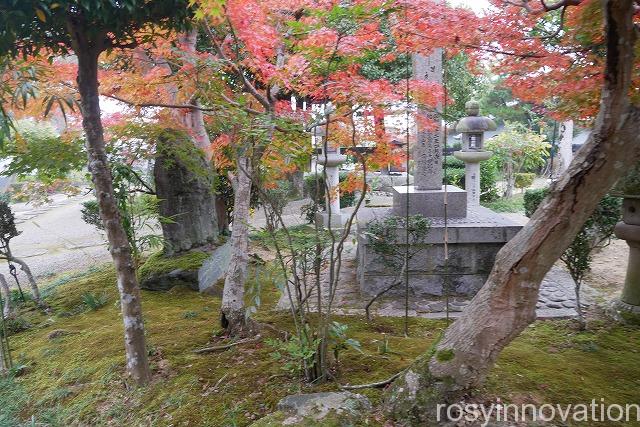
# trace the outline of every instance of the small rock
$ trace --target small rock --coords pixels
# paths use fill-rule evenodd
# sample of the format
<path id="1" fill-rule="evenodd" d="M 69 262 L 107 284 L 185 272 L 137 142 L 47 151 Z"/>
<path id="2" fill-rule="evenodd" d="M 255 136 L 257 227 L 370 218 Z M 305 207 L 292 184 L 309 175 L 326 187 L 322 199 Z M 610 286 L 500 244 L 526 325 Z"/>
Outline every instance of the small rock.
<path id="1" fill-rule="evenodd" d="M 198 272 L 195 270 L 189 270 L 177 269 L 168 273 L 154 274 L 146 278 L 140 283 L 140 287 L 143 289 L 155 291 L 166 291 L 178 285 L 185 285 L 194 290 L 198 290 Z"/>
<path id="2" fill-rule="evenodd" d="M 361 395 L 349 392 L 327 392 L 323 393 L 318 393 L 291 395 L 284 398 L 278 403 L 278 409 L 301 417 L 308 417 L 318 420 L 322 419 L 327 416 L 330 412 L 334 412 L 338 415 L 343 416 L 357 416 L 363 413 L 371 410 L 371 405 L 368 399 Z"/>
<path id="3" fill-rule="evenodd" d="M 70 334 L 70 331 L 62 329 L 58 329 L 51 331 L 47 336 L 47 338 L 50 340 L 62 337 Z"/>

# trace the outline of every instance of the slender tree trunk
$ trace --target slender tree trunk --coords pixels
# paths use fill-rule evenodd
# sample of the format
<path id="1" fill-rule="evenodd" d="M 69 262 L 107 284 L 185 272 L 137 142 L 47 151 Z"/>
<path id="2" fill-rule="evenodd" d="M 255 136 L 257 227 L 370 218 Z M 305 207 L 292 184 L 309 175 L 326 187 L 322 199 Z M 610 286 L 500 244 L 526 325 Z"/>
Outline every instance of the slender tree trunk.
<path id="1" fill-rule="evenodd" d="M 9 260 L 14 263 L 19 264 L 21 269 L 25 274 L 29 283 L 32 293 L 32 297 L 37 304 L 41 307 L 45 305 L 41 298 L 40 292 L 34 277 L 29 267 L 26 262 L 21 259 L 15 257 L 9 254 Z"/>
<path id="2" fill-rule="evenodd" d="M 507 159 L 505 167 L 505 173 L 506 187 L 504 196 L 507 198 L 513 198 L 513 192 L 515 184 L 514 181 L 515 181 L 513 163 L 512 159 Z"/>
<path id="3" fill-rule="evenodd" d="M 602 3 L 605 9 L 607 54 L 605 76 L 600 108 L 591 137 L 580 151 L 567 172 L 552 186 L 550 194 L 542 203 L 527 225 L 499 252 L 493 269 L 487 281 L 458 320 L 447 329 L 431 354 L 423 356 L 395 382 L 388 393 L 388 408 L 396 419 L 411 425 L 437 425 L 437 405 L 457 400 L 468 389 L 478 385 L 483 381 L 502 350 L 536 318 L 536 305 L 540 283 L 547 272 L 570 244 L 601 199 L 623 173 L 640 159 L 640 108 L 630 105 L 628 96 L 634 62 L 633 51 L 636 37 L 633 24 L 633 0 L 608 0 Z"/>
<path id="4" fill-rule="evenodd" d="M 248 260 L 248 240 L 249 226 L 248 228 L 251 189 L 251 160 L 247 157 L 240 157 L 237 162 L 237 173 L 235 178 L 236 182 L 234 196 L 234 204 L 231 241 L 232 252 L 225 280 L 222 299 L 221 325 L 231 335 L 238 335 L 245 332 L 246 322 L 244 300 L 244 288 L 246 279 Z"/>
<path id="5" fill-rule="evenodd" d="M 122 225 L 117 205 L 114 198 L 112 178 L 106 155 L 103 129 L 100 115 L 98 69 L 98 57 L 103 49 L 102 40 L 105 35 L 98 35 L 89 41 L 86 25 L 71 18 L 69 25 L 69 30 L 73 43 L 73 48 L 78 60 L 78 73 L 77 80 L 81 101 L 82 121 L 86 139 L 86 147 L 88 159 L 88 168 L 91 173 L 101 216 L 108 240 L 111 255 L 115 266 L 123 319 L 127 370 L 132 379 L 139 385 L 146 385 L 151 378 L 145 341 L 140 292 L 135 272 L 135 266 L 127 236 Z"/>
<path id="6" fill-rule="evenodd" d="M 223 196 L 217 194 L 215 197 L 216 213 L 217 217 L 218 231 L 219 234 L 226 235 L 229 233 L 229 220 L 227 212 L 227 206 Z"/>
<path id="7" fill-rule="evenodd" d="M 8 368 L 7 364 L 8 365 L 7 361 L 5 361 L 5 351 L 3 347 L 4 343 L 0 342 L 0 376 L 2 376 L 6 375 Z"/>
<path id="8" fill-rule="evenodd" d="M 0 290 L 4 305 L 3 306 L 3 312 L 2 314 L 5 319 L 11 317 L 13 309 L 12 305 L 10 288 L 9 288 L 8 284 L 4 275 L 0 274 Z"/>

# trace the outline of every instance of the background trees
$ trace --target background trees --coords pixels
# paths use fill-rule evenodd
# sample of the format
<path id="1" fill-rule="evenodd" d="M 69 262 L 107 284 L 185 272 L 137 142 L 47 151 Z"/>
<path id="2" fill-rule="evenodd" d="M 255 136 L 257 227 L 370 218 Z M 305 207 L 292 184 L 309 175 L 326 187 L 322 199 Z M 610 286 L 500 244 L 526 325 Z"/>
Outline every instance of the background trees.
<path id="1" fill-rule="evenodd" d="M 504 197 L 512 197 L 514 189 L 516 185 L 516 178 L 520 173 L 534 171 L 544 165 L 545 160 L 548 156 L 548 150 L 549 146 L 544 135 L 538 134 L 528 130 L 522 124 L 512 124 L 508 123 L 504 131 L 487 141 L 486 148 L 493 153 L 495 157 L 492 161 L 497 162 L 502 168 L 506 185 L 504 193 Z"/>

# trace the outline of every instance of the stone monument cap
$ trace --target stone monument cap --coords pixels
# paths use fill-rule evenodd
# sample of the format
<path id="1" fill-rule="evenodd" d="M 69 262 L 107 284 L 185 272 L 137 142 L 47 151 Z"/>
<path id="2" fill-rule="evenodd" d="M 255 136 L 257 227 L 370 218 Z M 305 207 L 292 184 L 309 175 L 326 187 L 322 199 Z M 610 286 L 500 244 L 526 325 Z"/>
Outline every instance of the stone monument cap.
<path id="1" fill-rule="evenodd" d="M 456 132 L 465 133 L 475 133 L 489 131 L 497 130 L 497 125 L 491 118 L 483 116 L 479 116 L 479 103 L 476 101 L 468 101 L 465 106 L 468 116 L 460 119 L 455 128 Z"/>
<path id="2" fill-rule="evenodd" d="M 480 107 L 478 102 L 474 100 L 470 100 L 465 103 L 465 110 L 468 116 L 478 116 L 479 114 Z"/>

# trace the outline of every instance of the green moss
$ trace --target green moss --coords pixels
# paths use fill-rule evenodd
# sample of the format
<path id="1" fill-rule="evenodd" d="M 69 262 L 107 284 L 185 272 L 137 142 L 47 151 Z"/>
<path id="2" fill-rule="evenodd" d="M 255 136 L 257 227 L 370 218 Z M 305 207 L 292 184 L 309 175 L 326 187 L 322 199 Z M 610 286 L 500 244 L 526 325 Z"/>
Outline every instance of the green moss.
<path id="1" fill-rule="evenodd" d="M 452 360 L 454 357 L 454 351 L 451 349 L 447 349 L 445 350 L 441 350 L 436 353 L 436 359 L 440 362 L 446 362 Z"/>
<path id="2" fill-rule="evenodd" d="M 188 270 L 197 270 L 202 264 L 211 254 L 204 252 L 195 250 L 173 257 L 167 257 L 160 251 L 153 254 L 142 264 L 138 270 L 138 279 L 140 283 L 152 275 L 167 273 L 177 269 Z"/>
<path id="3" fill-rule="evenodd" d="M 625 322 L 629 325 L 636 326 L 640 326 L 640 313 L 637 313 L 623 310 L 619 310 L 619 314 Z"/>
<path id="4" fill-rule="evenodd" d="M 219 319 L 220 299 L 178 287 L 164 293 L 142 291 L 142 303 L 154 380 L 144 391 L 126 386 L 123 333 L 114 269 L 109 266 L 58 284 L 48 300 L 57 315 L 47 316 L 29 307 L 20 314 L 35 326 L 11 337 L 14 360 L 27 365 L 26 373 L 9 383 L 0 383 L 0 401 L 11 403 L 13 409 L 1 411 L 0 420 L 28 420 L 34 414 L 36 422 L 52 425 L 231 425 L 246 426 L 274 411 L 279 400 L 287 395 L 302 392 L 337 391 L 339 386 L 333 381 L 311 387 L 288 375 L 272 357 L 272 349 L 260 342 L 248 343 L 215 354 L 197 355 L 192 350 L 209 344 Z M 640 329 L 606 323 L 588 332 L 575 332 L 564 320 L 535 323 L 504 351 L 482 392 L 508 400 L 521 395 L 530 395 L 547 402 L 577 402 L 599 396 L 615 402 L 632 402 L 638 399 L 636 378 L 640 378 L 640 355 L 637 351 Z M 345 350 L 335 371 L 339 384 L 362 384 L 386 379 L 412 364 L 418 357 L 432 349 L 447 322 L 412 318 L 409 323 L 409 338 L 403 335 L 403 319 L 378 317 L 370 322 L 359 316 L 336 316 L 335 320 L 348 325 L 349 337 L 361 342 L 363 353 Z M 272 310 L 278 293 L 273 280 L 263 282 L 260 290 L 263 300 L 255 319 L 285 331 L 292 331 L 290 314 Z M 82 295 L 87 292 L 108 294 L 110 302 L 100 310 L 60 316 L 82 303 Z M 366 389 L 360 391 L 376 405 L 382 402 L 384 390 Z M 377 349 L 386 336 L 391 352 L 381 355 Z M 50 340 L 48 334 L 57 328 L 69 333 Z M 271 334 L 271 329 L 264 329 L 263 336 Z"/>
<path id="5" fill-rule="evenodd" d="M 521 213 L 525 211 L 524 204 L 524 198 L 523 194 L 516 194 L 509 198 L 501 198 L 495 201 L 487 203 L 482 203 L 483 206 L 488 208 L 496 212 L 509 213 Z"/>

